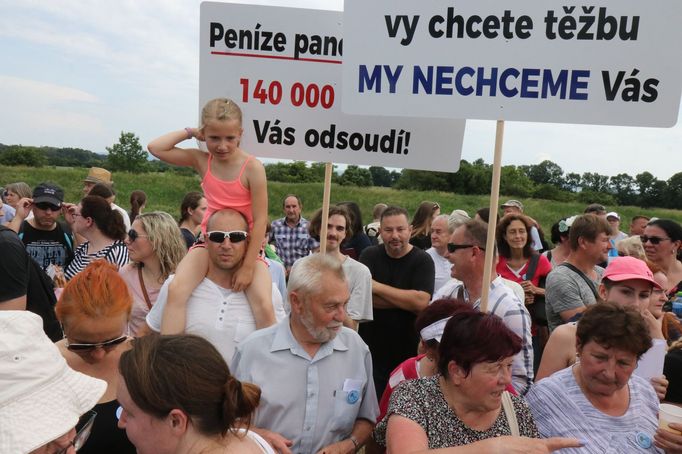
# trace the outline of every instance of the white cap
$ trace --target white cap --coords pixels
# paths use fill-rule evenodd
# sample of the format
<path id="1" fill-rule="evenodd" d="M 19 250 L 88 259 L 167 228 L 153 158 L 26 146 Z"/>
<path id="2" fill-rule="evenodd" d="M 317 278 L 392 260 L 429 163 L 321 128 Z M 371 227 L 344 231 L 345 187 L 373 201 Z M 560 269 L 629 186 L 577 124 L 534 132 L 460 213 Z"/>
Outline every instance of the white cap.
<path id="1" fill-rule="evenodd" d="M 614 211 L 607 213 L 606 218 L 613 217 L 614 217 L 619 220 L 620 220 L 620 217 L 617 212 L 612 212 Z"/>
<path id="2" fill-rule="evenodd" d="M 445 327 L 447 323 L 451 317 L 448 317 L 437 321 L 427 326 L 420 331 L 420 335 L 423 341 L 426 341 L 434 339 L 440 343 Z"/>
<path id="3" fill-rule="evenodd" d="M 69 367 L 57 347 L 44 333 L 42 319 L 37 315 L 27 311 L 0 311 L 0 453 L 28 453 L 65 434 L 75 427 L 81 415 L 94 407 L 107 388 L 106 382 L 75 371 Z"/>

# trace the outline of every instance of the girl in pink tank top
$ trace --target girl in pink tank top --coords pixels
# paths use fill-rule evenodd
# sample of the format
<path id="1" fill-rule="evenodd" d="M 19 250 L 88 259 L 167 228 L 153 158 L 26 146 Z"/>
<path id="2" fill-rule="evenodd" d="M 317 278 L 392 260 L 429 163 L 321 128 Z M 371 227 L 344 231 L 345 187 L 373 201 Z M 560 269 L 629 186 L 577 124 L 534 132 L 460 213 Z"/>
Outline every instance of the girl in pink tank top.
<path id="1" fill-rule="evenodd" d="M 163 161 L 174 165 L 192 167 L 202 176 L 202 186 L 208 205 L 201 227 L 203 241 L 209 241 L 211 247 L 227 248 L 244 254 L 240 265 L 232 275 L 231 290 L 245 292 L 255 318 L 257 329 L 272 325 L 276 322 L 272 302 L 272 283 L 266 263 L 258 259 L 267 224 L 267 185 L 264 167 L 260 161 L 242 150 L 239 145 L 243 130 L 241 109 L 232 101 L 224 97 L 208 101 L 202 110 L 200 128 L 187 128 L 169 133 L 154 140 L 147 146 L 150 153 Z M 175 334 L 185 330 L 186 304 L 193 291 L 206 276 L 209 264 L 209 255 L 205 247 L 196 247 L 191 249 L 178 266 L 175 277 L 169 287 L 169 296 L 163 315 L 161 327 L 161 334 Z M 214 227 L 206 229 L 212 214 L 227 208 L 237 211 L 244 219 L 226 219 L 221 215 L 219 222 L 230 224 L 230 233 L 241 232 L 248 233 L 226 236 L 224 231 Z M 177 144 L 193 137 L 206 143 L 208 153 L 198 149 L 177 148 Z M 228 271 L 233 264 L 227 262 Z"/>

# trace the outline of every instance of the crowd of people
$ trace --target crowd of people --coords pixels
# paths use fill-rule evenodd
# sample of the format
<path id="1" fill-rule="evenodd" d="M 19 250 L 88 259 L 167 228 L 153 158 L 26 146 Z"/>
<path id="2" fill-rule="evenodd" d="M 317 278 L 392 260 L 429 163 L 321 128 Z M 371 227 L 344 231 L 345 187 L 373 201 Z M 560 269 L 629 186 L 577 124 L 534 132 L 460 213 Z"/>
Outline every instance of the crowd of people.
<path id="1" fill-rule="evenodd" d="M 489 213 L 484 207 L 473 216 L 461 209 L 442 214 L 439 202 L 423 201 L 412 216 L 402 207 L 377 203 L 366 226 L 356 201 L 339 202 L 304 219 L 302 199 L 293 193 L 281 199 L 283 218 L 268 220 L 267 184 L 262 163 L 241 148 L 242 120 L 240 108 L 230 99 L 215 99 L 203 108 L 200 127 L 175 130 L 149 143 L 149 152 L 170 164 L 193 167 L 202 178 L 201 191 L 189 192 L 179 204 L 180 219 L 159 211 L 146 212 L 147 196 L 141 189 L 130 193 L 130 212 L 118 206 L 111 172 L 94 167 L 85 175 L 82 200 L 69 204 L 60 186 L 45 181 L 32 188 L 21 182 L 5 184 L 0 236 L 0 452 L 35 453 L 353 453 L 412 453 L 441 449 L 454 453 L 579 453 L 682 452 L 682 424 L 658 422 L 659 403 L 682 403 L 682 301 L 675 301 L 682 288 L 682 228 L 676 221 L 636 216 L 625 234 L 619 214 L 592 203 L 581 213 L 569 213 L 551 227 L 551 243 L 518 199 L 502 203 L 492 250 L 487 248 Z M 193 137 L 205 143 L 208 151 L 177 146 Z M 494 257 L 490 281 L 484 282 L 486 255 Z M 486 313 L 480 311 L 484 286 L 489 288 Z"/>

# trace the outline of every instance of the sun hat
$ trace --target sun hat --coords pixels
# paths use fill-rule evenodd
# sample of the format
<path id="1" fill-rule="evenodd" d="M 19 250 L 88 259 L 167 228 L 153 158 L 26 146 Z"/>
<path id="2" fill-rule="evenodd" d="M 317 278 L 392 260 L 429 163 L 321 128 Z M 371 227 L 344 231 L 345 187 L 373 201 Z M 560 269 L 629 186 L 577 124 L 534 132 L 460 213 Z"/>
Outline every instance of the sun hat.
<path id="1" fill-rule="evenodd" d="M 519 209 L 523 212 L 523 205 L 520 201 L 511 199 L 513 200 L 509 200 L 500 206 L 502 207 L 500 208 L 514 207 Z"/>
<path id="2" fill-rule="evenodd" d="M 32 196 L 33 202 L 34 204 L 46 202 L 56 206 L 60 207 L 64 199 L 64 193 L 63 189 L 56 185 L 51 183 L 41 183 L 33 189 Z"/>
<path id="3" fill-rule="evenodd" d="M 614 282 L 620 282 L 628 280 L 643 280 L 648 282 L 660 290 L 661 286 L 654 279 L 653 274 L 644 261 L 634 257 L 628 256 L 623 257 L 616 257 L 609 263 L 603 274 L 602 278 Z"/>
<path id="4" fill-rule="evenodd" d="M 88 172 L 88 176 L 82 181 L 92 183 L 103 183 L 108 185 L 112 184 L 111 172 L 103 168 L 95 167 L 91 167 Z"/>
<path id="5" fill-rule="evenodd" d="M 445 326 L 451 317 L 447 317 L 437 321 L 423 328 L 420 332 L 420 336 L 423 341 L 428 341 L 434 339 L 440 343 L 441 341 Z"/>
<path id="6" fill-rule="evenodd" d="M 69 367 L 57 347 L 44 333 L 41 318 L 30 311 L 0 311 L 0 453 L 28 453 L 65 434 L 75 427 L 81 415 L 92 409 L 107 389 L 106 382 L 75 371 Z"/>

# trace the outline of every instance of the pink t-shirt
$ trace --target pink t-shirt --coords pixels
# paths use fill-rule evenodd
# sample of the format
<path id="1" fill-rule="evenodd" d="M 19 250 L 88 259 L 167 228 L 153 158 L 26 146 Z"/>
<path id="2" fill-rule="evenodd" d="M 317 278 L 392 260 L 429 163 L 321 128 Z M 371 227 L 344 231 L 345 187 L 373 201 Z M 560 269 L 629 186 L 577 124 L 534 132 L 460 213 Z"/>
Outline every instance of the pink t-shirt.
<path id="1" fill-rule="evenodd" d="M 243 214 L 247 221 L 250 231 L 253 227 L 253 218 L 251 194 L 250 190 L 244 187 L 241 182 L 241 178 L 252 156 L 248 156 L 240 170 L 238 177 L 234 180 L 230 181 L 225 181 L 219 179 L 211 173 L 211 166 L 212 158 L 209 153 L 207 169 L 201 184 L 208 206 L 201 224 L 201 229 L 202 233 L 206 234 L 206 225 L 208 220 L 213 213 L 222 209 L 231 208 Z"/>
<path id="2" fill-rule="evenodd" d="M 119 273 L 126 283 L 132 296 L 133 300 L 131 316 L 128 326 L 130 335 L 137 338 L 139 330 L 146 325 L 145 319 L 149 309 L 146 303 L 139 279 L 138 274 L 138 269 L 131 263 L 119 269 Z M 152 288 L 146 287 L 147 293 L 153 306 L 157 299 L 160 288 Z"/>

